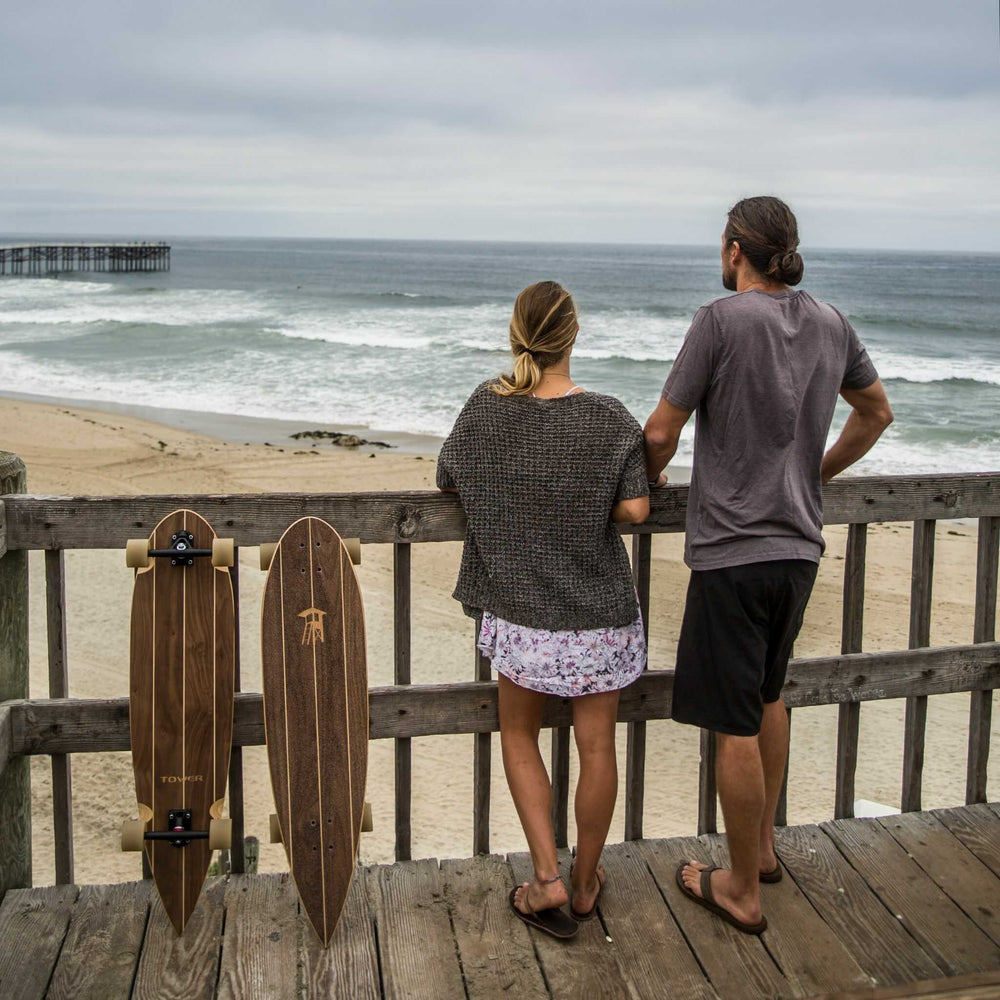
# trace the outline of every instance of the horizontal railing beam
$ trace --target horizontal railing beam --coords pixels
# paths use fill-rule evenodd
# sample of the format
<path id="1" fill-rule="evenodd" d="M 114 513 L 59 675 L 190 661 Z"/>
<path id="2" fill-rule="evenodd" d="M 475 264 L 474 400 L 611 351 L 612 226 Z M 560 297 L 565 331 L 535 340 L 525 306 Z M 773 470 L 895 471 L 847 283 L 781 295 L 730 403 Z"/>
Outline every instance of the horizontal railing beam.
<path id="1" fill-rule="evenodd" d="M 1000 688 L 1000 643 L 993 643 L 792 660 L 783 694 L 788 708 L 868 701 Z M 484 682 L 380 687 L 369 689 L 370 739 L 381 739 L 492 732 L 498 729 L 496 683 Z M 122 751 L 130 749 L 128 698 L 98 700 L 64 699 L 10 701 L 0 708 L 0 728 L 4 709 L 9 711 L 12 731 L 10 749 L 13 755 Z M 670 718 L 674 671 L 648 671 L 621 693 L 618 720 L 624 722 Z M 264 744 L 262 697 L 259 693 L 236 694 L 233 746 Z M 542 727 L 568 726 L 573 721 L 570 700 L 548 699 Z"/>
<path id="2" fill-rule="evenodd" d="M 128 538 L 148 536 L 159 519 L 180 506 L 198 510 L 221 536 L 233 537 L 237 545 L 255 545 L 274 540 L 296 518 L 310 514 L 328 520 L 344 535 L 369 543 L 454 541 L 464 538 L 466 520 L 457 496 L 433 491 L 388 493 L 314 494 L 190 494 L 112 497 L 11 495 L 6 498 L 8 548 L 13 549 L 80 548 L 123 548 Z M 823 490 L 826 524 L 1000 516 L 1000 473 L 983 473 L 945 476 L 837 478 Z M 683 530 L 688 486 L 676 485 L 653 491 L 650 518 L 638 530 L 644 532 L 675 532 Z M 624 532 L 632 532 L 632 526 L 621 526 Z"/>

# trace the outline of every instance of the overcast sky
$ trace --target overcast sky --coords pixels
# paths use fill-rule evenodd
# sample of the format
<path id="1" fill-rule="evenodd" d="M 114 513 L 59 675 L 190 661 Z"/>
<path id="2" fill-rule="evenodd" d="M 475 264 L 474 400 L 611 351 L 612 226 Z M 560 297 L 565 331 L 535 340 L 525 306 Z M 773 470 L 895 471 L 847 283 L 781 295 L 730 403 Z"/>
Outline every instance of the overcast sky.
<path id="1" fill-rule="evenodd" d="M 799 0 L 795 3 L 739 0 L 535 0 L 387 2 L 380 0 L 201 0 L 32 2 L 6 5 L 0 39 L 0 232 L 321 236 L 709 243 L 718 237 L 727 207 L 745 194 L 776 193 L 787 199 L 799 216 L 803 245 L 1000 251 L 1000 55 L 997 0 Z"/>

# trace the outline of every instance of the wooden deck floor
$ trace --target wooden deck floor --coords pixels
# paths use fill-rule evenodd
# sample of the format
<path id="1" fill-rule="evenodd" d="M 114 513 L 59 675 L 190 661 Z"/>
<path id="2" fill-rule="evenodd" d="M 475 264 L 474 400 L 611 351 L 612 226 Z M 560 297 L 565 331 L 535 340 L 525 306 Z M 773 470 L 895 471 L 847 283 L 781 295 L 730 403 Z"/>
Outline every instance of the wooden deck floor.
<path id="1" fill-rule="evenodd" d="M 684 857 L 725 860 L 724 842 L 719 836 L 636 842 L 608 847 L 604 861 L 609 877 L 597 920 L 582 926 L 578 939 L 566 944 L 530 931 L 507 912 L 506 898 L 511 882 L 529 877 L 531 863 L 525 854 L 446 861 L 419 861 L 361 869 L 331 948 L 324 951 L 298 911 L 297 897 L 287 875 L 244 875 L 210 880 L 184 937 L 176 936 L 149 882 L 101 886 L 68 886 L 9 891 L 0 909 L 0 997 L 12 998 L 257 998 L 325 997 L 366 998 L 589 998 L 717 998 L 918 995 L 885 987 L 957 976 L 945 985 L 920 987 L 922 997 L 1000 997 L 1000 807 L 978 806 L 873 820 L 851 820 L 781 830 L 779 852 L 787 877 L 762 891 L 770 929 L 759 939 L 739 934 L 681 896 L 674 883 L 675 866 Z"/>

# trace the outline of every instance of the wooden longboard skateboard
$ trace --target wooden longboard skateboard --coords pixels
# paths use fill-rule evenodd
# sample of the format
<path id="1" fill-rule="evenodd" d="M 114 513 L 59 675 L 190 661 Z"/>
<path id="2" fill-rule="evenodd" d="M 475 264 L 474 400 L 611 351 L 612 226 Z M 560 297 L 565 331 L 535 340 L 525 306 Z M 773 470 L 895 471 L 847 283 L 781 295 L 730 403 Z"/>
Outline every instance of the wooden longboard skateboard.
<path id="1" fill-rule="evenodd" d="M 323 945 L 329 944 L 350 888 L 365 814 L 364 798 L 368 751 L 368 695 L 364 617 L 361 592 L 350 552 L 335 530 L 322 519 L 307 517 L 292 523 L 275 546 L 261 546 L 261 567 L 269 569 L 263 593 L 261 642 L 265 731 L 276 817 L 272 817 L 272 839 L 282 841 L 302 905 Z"/>
<path id="2" fill-rule="evenodd" d="M 222 818 L 233 728 L 235 624 L 233 589 L 228 568 L 233 562 L 233 540 L 217 538 L 208 522 L 191 510 L 177 510 L 160 520 L 149 539 L 129 540 L 126 551 L 126 564 L 136 569 L 131 614 L 129 713 L 133 767 L 139 820 L 126 821 L 122 830 L 122 850 L 145 850 L 159 895 L 175 929 L 181 934 L 196 905 L 214 850 L 230 847 L 231 820 Z"/>

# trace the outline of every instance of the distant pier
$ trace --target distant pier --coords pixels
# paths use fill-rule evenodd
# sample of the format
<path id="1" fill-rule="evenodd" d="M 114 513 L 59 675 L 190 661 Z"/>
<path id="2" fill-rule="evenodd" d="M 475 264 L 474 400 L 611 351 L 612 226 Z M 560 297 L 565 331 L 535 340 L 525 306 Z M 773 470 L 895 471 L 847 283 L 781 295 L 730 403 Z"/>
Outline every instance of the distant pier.
<path id="1" fill-rule="evenodd" d="M 171 246 L 162 242 L 137 242 L 104 244 L 76 243 L 7 245 L 0 247 L 0 275 L 38 275 L 72 271 L 125 272 L 148 272 L 169 270 Z"/>

